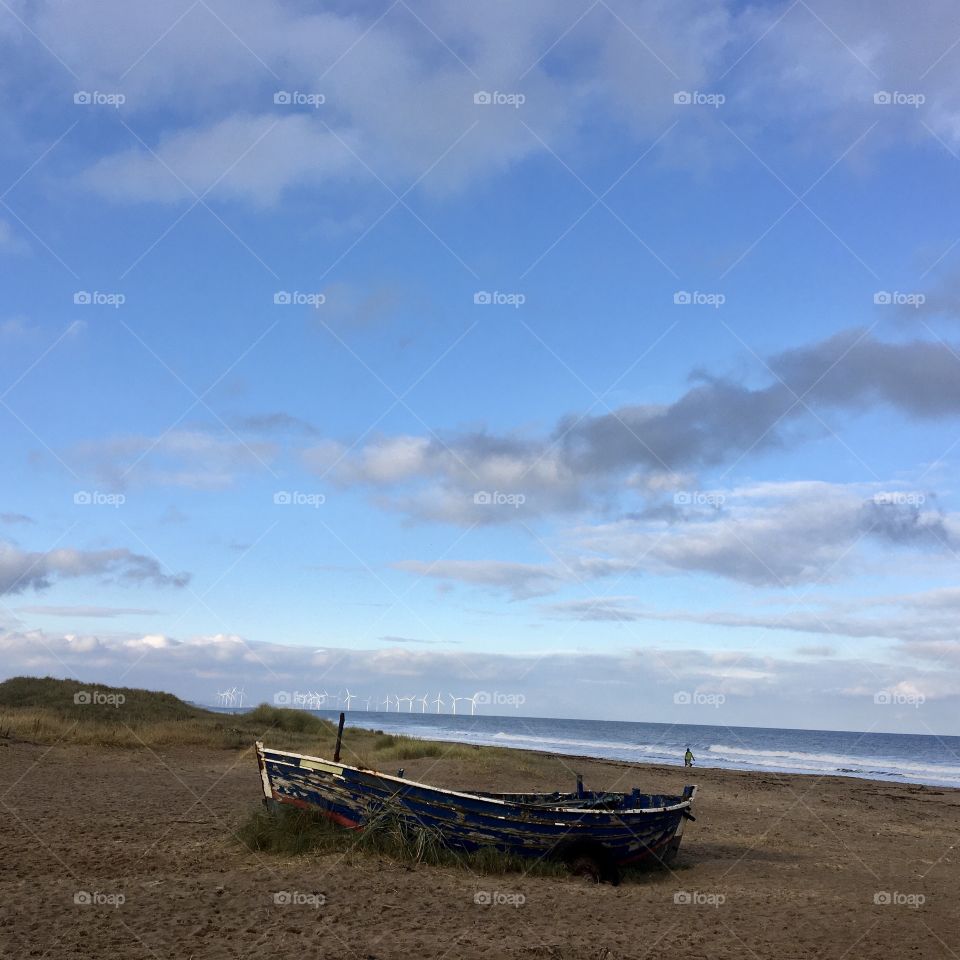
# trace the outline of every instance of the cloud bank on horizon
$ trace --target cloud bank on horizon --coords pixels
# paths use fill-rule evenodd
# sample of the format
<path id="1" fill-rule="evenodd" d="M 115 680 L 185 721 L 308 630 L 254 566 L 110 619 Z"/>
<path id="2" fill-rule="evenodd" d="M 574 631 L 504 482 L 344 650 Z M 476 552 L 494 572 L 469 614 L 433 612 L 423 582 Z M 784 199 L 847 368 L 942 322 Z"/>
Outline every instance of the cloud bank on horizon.
<path id="1" fill-rule="evenodd" d="M 959 732 L 960 643 L 952 632 L 960 519 L 952 483 L 960 440 L 960 277 L 955 182 L 960 151 L 960 12 L 938 0 L 919 18 L 900 4 L 565 2 L 456 7 L 429 0 L 304 7 L 294 2 L 14 3 L 0 11 L 0 86 L 5 104 L 0 165 L 0 257 L 9 280 L 0 318 L 0 409 L 7 465 L 0 490 L 0 641 L 4 670 L 169 687 L 202 702 L 235 683 L 265 698 L 296 685 L 512 691 L 532 714 Z M 682 691 L 723 695 L 724 709 L 681 700 Z"/>

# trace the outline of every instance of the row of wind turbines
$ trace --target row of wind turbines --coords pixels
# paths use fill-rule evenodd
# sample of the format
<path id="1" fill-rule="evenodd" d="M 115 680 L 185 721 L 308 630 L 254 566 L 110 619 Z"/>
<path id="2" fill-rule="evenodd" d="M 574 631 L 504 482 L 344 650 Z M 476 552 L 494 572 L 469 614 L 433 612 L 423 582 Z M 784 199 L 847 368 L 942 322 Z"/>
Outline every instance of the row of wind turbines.
<path id="1" fill-rule="evenodd" d="M 441 713 L 441 708 L 448 704 L 440 693 L 433 699 L 429 699 L 429 693 L 420 697 L 414 696 L 387 695 L 383 702 L 372 696 L 363 698 L 347 690 L 342 694 L 331 694 L 324 690 L 320 691 L 294 692 L 291 698 L 292 705 L 309 709 L 344 709 L 350 712 L 354 700 L 364 704 L 366 711 L 372 710 L 389 712 L 395 707 L 395 712 L 428 712 L 428 707 L 434 706 L 437 714 Z M 475 715 L 477 705 L 478 693 L 471 697 L 465 696 L 456 696 L 450 692 L 449 697 L 450 712 L 456 716 L 458 702 L 466 702 L 470 704 L 470 715 Z M 420 704 L 420 711 L 414 711 L 414 704 Z M 402 711 L 401 706 L 407 703 L 407 711 Z"/>
<path id="2" fill-rule="evenodd" d="M 217 695 L 218 699 L 218 705 L 222 707 L 242 707 L 245 694 L 245 690 L 234 687 L 224 691 L 218 691 Z"/>

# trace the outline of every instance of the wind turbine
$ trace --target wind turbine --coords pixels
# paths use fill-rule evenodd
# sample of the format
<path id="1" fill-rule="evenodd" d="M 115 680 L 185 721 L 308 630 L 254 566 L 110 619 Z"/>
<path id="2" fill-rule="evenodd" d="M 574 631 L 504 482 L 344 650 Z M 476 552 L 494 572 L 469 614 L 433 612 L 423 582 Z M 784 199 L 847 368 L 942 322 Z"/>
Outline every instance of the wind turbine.
<path id="1" fill-rule="evenodd" d="M 235 692 L 236 692 L 239 699 L 238 707 L 242 708 L 243 704 L 244 694 L 245 696 L 245 691 L 242 687 L 238 692 L 234 687 Z"/>
<path id="2" fill-rule="evenodd" d="M 349 688 L 346 688 L 344 700 L 346 704 L 346 709 L 347 711 L 351 710 L 351 704 L 353 699 L 357 699 L 357 695 L 350 694 Z"/>
<path id="3" fill-rule="evenodd" d="M 451 692 L 450 696 L 452 703 L 452 711 L 455 716 L 457 712 L 457 702 L 460 700 L 467 700 L 467 697 L 456 697 Z"/>
<path id="4" fill-rule="evenodd" d="M 463 698 L 471 703 L 471 716 L 475 715 L 477 703 L 476 702 L 477 698 L 477 694 L 473 695 L 475 696 Z"/>
<path id="5" fill-rule="evenodd" d="M 408 712 L 412 712 L 412 703 L 414 698 L 405 696 L 401 697 L 400 695 L 396 696 L 398 713 L 401 710 L 400 705 L 401 701 L 406 701 L 409 703 Z"/>
<path id="6" fill-rule="evenodd" d="M 423 696 L 416 701 L 421 703 L 421 713 L 425 713 L 427 708 L 428 700 L 428 693 Z"/>
<path id="7" fill-rule="evenodd" d="M 369 712 L 370 708 L 370 704 L 372 700 L 372 696 L 368 696 L 365 701 L 366 705 L 366 711 Z"/>
<path id="8" fill-rule="evenodd" d="M 443 703 L 442 698 L 440 694 L 438 694 L 437 698 L 429 702 L 435 703 L 437 708 L 435 713 L 439 714 L 441 711 L 441 707 Z"/>

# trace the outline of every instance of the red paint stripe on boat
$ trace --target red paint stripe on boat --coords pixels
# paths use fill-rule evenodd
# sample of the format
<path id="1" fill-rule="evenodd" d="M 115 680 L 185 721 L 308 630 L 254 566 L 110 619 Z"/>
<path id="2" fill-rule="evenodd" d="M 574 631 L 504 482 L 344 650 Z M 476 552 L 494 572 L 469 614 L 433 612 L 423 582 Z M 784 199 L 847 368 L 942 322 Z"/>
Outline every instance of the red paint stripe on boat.
<path id="1" fill-rule="evenodd" d="M 289 797 L 281 795 L 274 791 L 273 798 L 276 802 L 291 805 L 301 809 L 308 810 L 319 814 L 327 818 L 341 826 L 350 829 L 360 829 L 360 824 L 353 820 L 335 812 L 321 810 L 316 805 L 295 797 Z"/>

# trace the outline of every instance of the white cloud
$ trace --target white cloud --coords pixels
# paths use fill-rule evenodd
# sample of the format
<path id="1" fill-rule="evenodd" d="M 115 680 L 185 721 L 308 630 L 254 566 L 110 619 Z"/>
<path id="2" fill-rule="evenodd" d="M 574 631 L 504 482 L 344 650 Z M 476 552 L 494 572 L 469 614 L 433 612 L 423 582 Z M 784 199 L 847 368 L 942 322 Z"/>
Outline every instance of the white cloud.
<path id="1" fill-rule="evenodd" d="M 5 220 L 0 220 L 0 253 L 15 254 L 23 253 L 29 251 L 29 246 L 25 240 L 19 232 L 15 231 L 11 224 Z"/>
<path id="2" fill-rule="evenodd" d="M 574 0 L 526 4 L 490 3 L 476 9 L 430 0 L 412 10 L 399 6 L 377 21 L 378 11 L 316 12 L 274 0 L 202 4 L 105 1 L 95 9 L 46 1 L 24 7 L 21 15 L 89 89 L 125 92 L 124 114 L 163 125 L 160 144 L 202 188 L 242 151 L 254 117 L 270 110 L 277 89 L 324 93 L 326 104 L 295 119 L 297 128 L 278 133 L 275 148 L 260 150 L 224 188 L 224 195 L 269 204 L 287 186 L 366 172 L 361 164 L 343 165 L 326 140 L 325 122 L 361 147 L 364 160 L 397 189 L 424 173 L 463 134 L 467 138 L 438 162 L 421 187 L 443 193 L 551 150 L 574 158 L 599 120 L 645 144 L 678 122 L 660 154 L 672 163 L 755 162 L 712 113 L 675 107 L 672 95 L 681 90 L 719 91 L 726 97 L 723 118 L 750 141 L 775 128 L 781 141 L 806 149 L 813 141 L 829 161 L 873 123 L 870 145 L 929 140 L 915 110 L 878 108 L 871 99 L 877 90 L 921 91 L 926 98 L 922 118 L 950 143 L 960 142 L 960 67 L 943 51 L 956 23 L 951 3 L 940 0 L 925 5 L 923 18 L 892 2 L 741 7 L 731 3 L 612 3 L 587 10 Z M 181 194 L 143 156 L 119 152 L 96 165 L 90 182 L 110 193 L 109 173 L 117 174 L 115 197 L 167 201 Z M 5 35 L 7 59 L 26 68 L 35 56 L 49 57 L 24 30 Z M 520 93 L 527 99 L 521 109 L 477 107 L 472 98 L 478 90 Z M 316 162 L 308 167 L 285 147 L 304 147 Z"/>
<path id="3" fill-rule="evenodd" d="M 214 197 L 245 198 L 262 205 L 272 205 L 285 190 L 306 184 L 323 184 L 348 172 L 354 162 L 346 145 L 354 138 L 348 130 L 336 136 L 302 115 L 277 116 L 262 115 L 235 115 L 208 126 L 180 130 L 161 139 L 151 152 L 139 145 L 99 161 L 83 175 L 86 183 L 113 200 L 153 200 L 167 202 L 190 200 L 208 193 Z"/>
<path id="4" fill-rule="evenodd" d="M 694 509 L 669 504 L 669 515 L 661 518 L 654 509 L 635 518 L 576 528 L 571 539 L 576 548 L 625 563 L 633 560 L 640 569 L 655 572 L 704 572 L 758 586 L 786 587 L 804 583 L 829 582 L 864 568 L 871 544 L 882 542 L 888 546 L 926 548 L 950 557 L 960 526 L 957 517 L 940 515 L 932 500 L 924 505 L 924 495 L 901 490 L 903 503 L 882 492 L 881 485 L 792 482 L 722 490 L 685 492 Z M 910 496 L 920 500 L 920 505 L 913 505 Z M 705 505 L 696 507 L 699 498 Z"/>
<path id="5" fill-rule="evenodd" d="M 444 560 L 429 562 L 407 560 L 394 564 L 397 568 L 419 576 L 495 589 L 507 592 L 515 599 L 525 599 L 554 591 L 559 586 L 564 574 L 552 565 L 501 561 Z"/>
<path id="6" fill-rule="evenodd" d="M 216 701 L 216 691 L 234 685 L 246 687 L 247 702 L 272 701 L 278 693 L 311 689 L 342 690 L 345 685 L 360 696 L 409 695 L 438 690 L 466 695 L 485 690 L 524 695 L 524 714 L 539 716 L 580 716 L 593 714 L 592 696 L 584 698 L 584 683 L 603 690 L 605 714 L 635 720 L 642 703 L 641 717 L 676 722 L 694 721 L 727 724 L 764 721 L 775 708 L 778 717 L 798 723 L 809 714 L 810 697 L 818 696 L 820 716 L 867 726 L 894 721 L 889 709 L 875 705 L 874 696 L 880 690 L 918 690 L 931 701 L 918 721 L 928 721 L 936 699 L 945 703 L 940 726 L 949 723 L 950 705 L 960 693 L 960 672 L 938 663 L 933 671 L 915 666 L 839 658 L 789 660 L 745 650 L 709 651 L 693 648 L 632 647 L 618 652 L 507 655 L 466 651 L 414 650 L 395 644 L 388 649 L 311 648 L 250 641 L 229 633 L 178 639 L 160 634 L 114 637 L 9 630 L 0 633 L 1 676 L 21 673 L 71 675 L 88 682 L 111 683 L 166 689 L 206 704 Z M 723 712 L 708 707 L 701 715 L 675 703 L 678 691 L 724 694 Z"/>
<path id="7" fill-rule="evenodd" d="M 116 488 L 138 485 L 159 485 L 216 490 L 230 486 L 241 472 L 267 470 L 278 453 L 279 445 L 270 441 L 245 440 L 235 434 L 222 435 L 198 429 L 175 429 L 156 436 L 139 436 L 131 435 L 81 443 L 67 453 L 68 459 L 84 469 L 91 471 L 99 481 Z"/>

